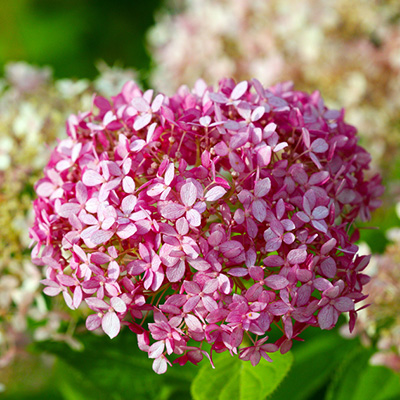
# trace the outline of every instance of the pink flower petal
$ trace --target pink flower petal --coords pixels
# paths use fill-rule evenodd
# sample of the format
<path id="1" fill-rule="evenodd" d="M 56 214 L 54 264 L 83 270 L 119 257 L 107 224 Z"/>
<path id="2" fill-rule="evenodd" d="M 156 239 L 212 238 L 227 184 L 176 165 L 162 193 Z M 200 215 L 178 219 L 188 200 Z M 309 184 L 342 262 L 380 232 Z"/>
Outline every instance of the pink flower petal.
<path id="1" fill-rule="evenodd" d="M 117 336 L 120 330 L 120 321 L 116 314 L 113 312 L 109 311 L 103 316 L 102 321 L 102 328 L 103 330 L 111 339 Z"/>
<path id="2" fill-rule="evenodd" d="M 82 178 L 82 182 L 87 186 L 91 187 L 102 184 L 105 180 L 99 173 L 93 170 L 86 170 L 83 175 Z"/>

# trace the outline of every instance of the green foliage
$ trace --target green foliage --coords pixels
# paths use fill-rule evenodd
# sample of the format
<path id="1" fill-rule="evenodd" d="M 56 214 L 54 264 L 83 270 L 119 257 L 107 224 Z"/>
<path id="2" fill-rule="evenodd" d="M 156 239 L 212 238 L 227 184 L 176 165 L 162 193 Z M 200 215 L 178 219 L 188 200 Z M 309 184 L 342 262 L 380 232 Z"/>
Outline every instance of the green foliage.
<path id="1" fill-rule="evenodd" d="M 254 368 L 250 362 L 242 361 L 236 357 L 232 357 L 229 353 L 225 352 L 214 357 L 215 371 L 210 365 L 204 364 L 193 382 L 191 389 L 192 395 L 195 400 L 208 400 L 212 399 L 225 400 L 263 400 L 267 396 L 273 392 L 288 372 L 291 366 L 293 359 L 291 353 L 283 355 L 279 353 L 275 353 L 271 355 L 273 362 L 271 363 L 262 358 L 259 364 Z"/>
<path id="2" fill-rule="evenodd" d="M 280 400 L 284 399 L 299 400 L 309 399 L 323 387 L 327 383 L 342 360 L 351 349 L 358 345 L 357 341 L 344 339 L 339 335 L 337 331 L 321 331 L 302 342 L 293 348 L 294 363 L 288 375 L 283 381 L 276 392 L 269 398 L 272 400 Z"/>
<path id="3" fill-rule="evenodd" d="M 171 368 L 163 375 L 156 375 L 151 368 L 152 361 L 147 358 L 147 354 L 138 349 L 134 336 L 130 331 L 126 330 L 112 340 L 104 336 L 99 337 L 89 333 L 79 338 L 85 347 L 83 352 L 72 351 L 67 345 L 61 343 L 49 342 L 36 345 L 36 350 L 49 352 L 59 357 L 56 367 L 57 382 L 61 392 L 66 400 L 94 399 L 121 400 L 129 399 L 142 400 L 147 400 L 151 399 L 164 400 L 172 399 L 176 400 L 189 398 L 189 386 L 197 370 L 194 366 L 189 365 L 182 368 L 178 366 Z"/>
<path id="4" fill-rule="evenodd" d="M 400 398 L 400 376 L 395 374 L 394 372 L 387 368 L 379 366 L 373 366 L 369 365 L 369 359 L 373 352 L 362 347 L 358 347 L 351 352 L 346 358 L 336 374 L 330 385 L 327 393 L 326 400 L 392 400 Z"/>

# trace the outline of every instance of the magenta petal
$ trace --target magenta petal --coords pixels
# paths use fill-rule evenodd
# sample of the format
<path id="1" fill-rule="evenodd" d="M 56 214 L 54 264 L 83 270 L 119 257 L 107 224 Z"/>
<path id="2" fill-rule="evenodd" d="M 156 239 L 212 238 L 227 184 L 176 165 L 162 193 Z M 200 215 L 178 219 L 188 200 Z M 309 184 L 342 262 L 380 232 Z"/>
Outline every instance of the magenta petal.
<path id="1" fill-rule="evenodd" d="M 328 304 L 321 309 L 318 314 L 318 322 L 321 329 L 331 329 L 333 326 L 335 321 L 334 320 L 334 308 L 330 305 Z"/>
<path id="2" fill-rule="evenodd" d="M 304 249 L 294 249 L 289 252 L 287 258 L 290 264 L 298 264 L 302 263 L 306 260 L 307 256 L 307 251 Z"/>
<path id="3" fill-rule="evenodd" d="M 334 303 L 334 307 L 339 311 L 342 312 L 346 312 L 354 310 L 354 304 L 353 300 L 348 297 L 340 297 L 336 299 Z"/>
<path id="4" fill-rule="evenodd" d="M 262 222 L 265 220 L 267 212 L 264 204 L 262 200 L 256 199 L 252 204 L 252 213 L 256 220 L 260 221 L 258 222 Z"/>
<path id="5" fill-rule="evenodd" d="M 289 283 L 289 281 L 284 277 L 280 275 L 271 275 L 265 279 L 265 284 L 271 288 L 275 290 L 280 290 L 286 287 Z"/>
<path id="6" fill-rule="evenodd" d="M 246 268 L 236 267 L 238 268 L 233 268 L 229 270 L 228 274 L 232 276 L 240 277 L 244 277 L 244 276 L 248 275 L 249 272 L 247 268 Z"/>
<path id="7" fill-rule="evenodd" d="M 232 168 L 236 171 L 240 173 L 244 171 L 245 169 L 245 165 L 244 163 L 235 151 L 233 151 L 229 153 L 229 160 Z"/>
<path id="8" fill-rule="evenodd" d="M 86 320 L 86 328 L 90 331 L 92 331 L 100 327 L 102 320 L 97 314 L 92 314 L 94 315 L 89 315 L 87 319 Z"/>
<path id="9" fill-rule="evenodd" d="M 271 187 L 271 182 L 269 178 L 265 178 L 261 180 L 260 180 L 255 183 L 254 191 L 254 195 L 257 197 L 264 197 L 270 191 Z"/>
<path id="10" fill-rule="evenodd" d="M 288 311 L 289 311 L 289 306 L 285 303 L 282 301 L 277 301 L 269 305 L 268 309 L 272 315 L 278 316 L 283 315 Z"/>
<path id="11" fill-rule="evenodd" d="M 184 304 L 183 309 L 184 312 L 186 313 L 191 311 L 196 307 L 200 300 L 200 297 L 196 295 L 188 299 L 188 301 Z"/>
<path id="12" fill-rule="evenodd" d="M 333 258 L 332 257 L 328 257 L 328 258 L 323 261 L 322 260 L 321 267 L 322 274 L 328 278 L 333 278 L 335 277 L 337 268 L 336 269 L 336 264 Z"/>

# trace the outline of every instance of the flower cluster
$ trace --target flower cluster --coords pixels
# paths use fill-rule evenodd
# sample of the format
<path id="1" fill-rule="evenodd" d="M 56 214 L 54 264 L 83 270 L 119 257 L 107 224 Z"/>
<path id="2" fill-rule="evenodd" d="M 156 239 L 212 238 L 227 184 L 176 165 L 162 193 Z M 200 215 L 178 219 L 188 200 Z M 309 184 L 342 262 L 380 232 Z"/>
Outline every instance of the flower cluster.
<path id="1" fill-rule="evenodd" d="M 52 80 L 50 68 L 39 68 L 20 62 L 6 65 L 4 78 L 0 80 L 0 272 L 0 366 L 6 364 L 12 357 L 16 346 L 27 329 L 27 317 L 40 322 L 41 326 L 35 330 L 35 338 L 62 337 L 57 332 L 62 320 L 67 318 L 61 307 L 56 307 L 50 312 L 41 291 L 40 282 L 42 278 L 41 271 L 30 261 L 29 238 L 28 231 L 32 221 L 31 205 L 34 194 L 33 185 L 42 174 L 50 153 L 48 145 L 52 146 L 57 137 L 65 137 L 65 120 L 70 113 L 91 105 L 93 89 L 104 95 L 119 90 L 128 79 L 134 79 L 131 71 L 101 66 L 101 74 L 94 83 L 85 80 L 75 81 L 65 79 L 61 80 Z"/>
<path id="2" fill-rule="evenodd" d="M 181 84 L 192 84 L 199 76 L 211 83 L 217 82 L 221 76 L 229 76 L 239 80 L 255 77 L 267 86 L 279 81 L 293 80 L 299 89 L 308 91 L 318 89 L 332 107 L 346 107 L 348 121 L 357 126 L 365 144 L 371 150 L 376 166 L 391 167 L 391 162 L 396 156 L 395 149 L 400 147 L 400 139 L 397 131 L 400 120 L 400 30 L 397 0 L 382 1 L 376 0 L 335 0 L 329 1 L 299 0 L 295 5 L 289 0 L 239 0 L 232 2 L 224 0 L 169 0 L 169 7 L 149 34 L 149 41 L 156 63 L 152 78 L 153 86 L 164 91 L 173 91 Z"/>
<path id="3" fill-rule="evenodd" d="M 310 95 L 296 90 L 286 83 L 265 89 L 257 80 L 238 82 L 226 79 L 221 81 L 217 92 L 199 79 L 192 91 L 182 86 L 173 97 L 141 91 L 129 81 L 112 100 L 97 96 L 90 111 L 70 116 L 67 122 L 68 137 L 57 145 L 45 170 L 45 177 L 36 183 L 35 221 L 30 233 L 36 243 L 32 255 L 35 263 L 47 266 L 44 292 L 51 296 L 62 294 L 70 309 L 77 309 L 83 301 L 94 312 L 85 320 L 88 330 L 102 329 L 110 338 L 116 337 L 123 323 L 137 334 L 140 349 L 147 352 L 157 373 L 165 373 L 171 353 L 179 355 L 175 363 L 198 362 L 207 354 L 200 345 L 205 342 L 211 344 L 211 352 L 228 351 L 256 365 L 262 357 L 269 359 L 268 352 L 286 352 L 307 326 L 333 329 L 341 312 L 349 312 L 352 327 L 356 318 L 356 304 L 365 298 L 361 288 L 370 278 L 362 273 L 370 258 L 357 256 L 355 218 L 366 220 L 379 204 L 378 196 L 382 193 L 379 176 L 365 180 L 364 173 L 370 161 L 370 155 L 357 144 L 356 129 L 344 122 L 344 112 L 326 108 L 318 91 Z M 278 341 L 268 342 L 267 334 L 274 328 L 282 334 Z"/>

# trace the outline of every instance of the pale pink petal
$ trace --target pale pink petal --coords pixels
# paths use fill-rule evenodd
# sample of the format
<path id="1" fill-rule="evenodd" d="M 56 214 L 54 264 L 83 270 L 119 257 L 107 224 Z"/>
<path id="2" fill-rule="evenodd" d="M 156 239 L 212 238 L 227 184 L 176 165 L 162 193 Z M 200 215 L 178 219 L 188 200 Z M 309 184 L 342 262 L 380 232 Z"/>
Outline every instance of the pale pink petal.
<path id="1" fill-rule="evenodd" d="M 174 164 L 172 163 L 170 163 L 167 168 L 165 172 L 164 179 L 165 185 L 168 186 L 170 185 L 174 178 Z"/>
<path id="2" fill-rule="evenodd" d="M 244 163 L 241 159 L 236 152 L 233 151 L 229 153 L 229 159 L 231 167 L 236 171 L 241 173 L 242 172 L 243 172 L 245 168 L 245 164 Z"/>
<path id="3" fill-rule="evenodd" d="M 221 186 L 216 186 L 209 190 L 205 196 L 205 200 L 208 201 L 214 201 L 218 200 L 224 196 L 226 193 L 228 191 Z"/>
<path id="4" fill-rule="evenodd" d="M 62 217 L 64 218 L 68 218 L 72 215 L 76 214 L 81 210 L 81 206 L 79 204 L 75 203 L 65 203 L 60 207 L 59 212 L 58 214 Z"/>
<path id="5" fill-rule="evenodd" d="M 177 220 L 176 225 L 177 232 L 181 235 L 185 235 L 188 233 L 189 229 L 189 225 L 186 219 L 185 218 L 181 218 Z"/>
<path id="6" fill-rule="evenodd" d="M 91 235 L 90 240 L 96 245 L 103 244 L 109 241 L 114 234 L 114 232 L 110 231 L 98 230 Z"/>
<path id="7" fill-rule="evenodd" d="M 130 223 L 128 224 L 119 226 L 119 227 L 116 233 L 121 239 L 127 239 L 134 235 L 137 231 L 137 227 L 132 223 Z"/>
<path id="8" fill-rule="evenodd" d="M 165 204 L 159 205 L 159 210 L 161 215 L 165 218 L 170 220 L 174 220 L 179 218 L 182 217 L 185 212 L 186 211 L 184 206 L 180 204 L 176 203 L 169 203 Z"/>
<path id="9" fill-rule="evenodd" d="M 43 291 L 46 295 L 51 296 L 55 296 L 59 294 L 62 290 L 63 289 L 59 286 L 55 287 L 49 287 L 49 286 L 45 288 L 44 287 Z"/>
<path id="10" fill-rule="evenodd" d="M 193 331 L 200 332 L 202 331 L 202 325 L 199 319 L 195 316 L 191 314 L 188 314 L 185 318 L 185 322 L 188 328 Z"/>
<path id="11" fill-rule="evenodd" d="M 116 314 L 113 312 L 108 311 L 103 317 L 102 320 L 102 328 L 103 330 L 111 339 L 117 336 L 120 330 L 120 321 Z"/>
<path id="12" fill-rule="evenodd" d="M 111 305 L 116 312 L 122 313 L 126 311 L 127 309 L 125 302 L 120 298 L 118 297 L 112 297 L 110 300 Z"/>
<path id="13" fill-rule="evenodd" d="M 76 186 L 76 197 L 79 203 L 82 204 L 86 203 L 86 202 L 88 198 L 88 194 L 86 186 L 80 181 L 79 181 Z"/>
<path id="14" fill-rule="evenodd" d="M 183 203 L 186 207 L 189 207 L 193 205 L 196 200 L 197 196 L 197 190 L 195 185 L 191 182 L 184 184 L 181 188 L 180 192 L 180 196 Z"/>
<path id="15" fill-rule="evenodd" d="M 265 108 L 263 106 L 259 106 L 252 112 L 251 117 L 251 121 L 255 122 L 256 121 L 260 120 L 263 116 L 265 112 Z"/>
<path id="16" fill-rule="evenodd" d="M 319 138 L 314 141 L 313 142 L 311 146 L 312 151 L 313 151 L 316 153 L 323 153 L 327 151 L 329 147 L 325 140 L 321 138 Z"/>
<path id="17" fill-rule="evenodd" d="M 240 99 L 244 94 L 247 90 L 248 86 L 248 82 L 247 81 L 243 81 L 239 83 L 238 83 L 233 90 L 230 96 L 231 99 L 236 100 Z"/>
<path id="18" fill-rule="evenodd" d="M 131 104 L 137 111 L 141 112 L 145 112 L 149 110 L 150 108 L 148 102 L 141 97 L 135 97 L 131 100 Z"/>
<path id="19" fill-rule="evenodd" d="M 220 156 L 226 156 L 228 153 L 228 148 L 224 141 L 222 141 L 218 143 L 214 146 L 215 153 Z"/>
<path id="20" fill-rule="evenodd" d="M 122 185 L 124 192 L 129 193 L 133 193 L 135 190 L 135 184 L 134 179 L 129 176 L 125 176 L 122 181 Z"/>
<path id="21" fill-rule="evenodd" d="M 257 153 L 257 164 L 261 167 L 266 167 L 271 161 L 271 157 L 272 151 L 270 146 L 264 146 L 260 148 Z"/>
<path id="22" fill-rule="evenodd" d="M 313 210 L 312 215 L 315 219 L 322 219 L 326 218 L 329 214 L 329 211 L 327 207 L 322 206 L 318 206 Z"/>
<path id="23" fill-rule="evenodd" d="M 271 275 L 265 279 L 265 284 L 271 288 L 275 290 L 280 290 L 286 287 L 289 283 L 289 281 L 284 277 L 280 275 Z"/>
<path id="24" fill-rule="evenodd" d="M 211 266 L 207 261 L 202 258 L 198 258 L 196 259 L 192 259 L 188 261 L 190 265 L 194 268 L 199 271 L 206 271 L 210 269 L 211 267 Z"/>
<path id="25" fill-rule="evenodd" d="M 183 277 L 185 273 L 185 263 L 182 259 L 174 266 L 166 269 L 166 273 L 167 277 L 170 282 L 176 282 L 180 281 Z"/>
<path id="26" fill-rule="evenodd" d="M 82 177 L 82 181 L 85 185 L 90 187 L 98 185 L 103 183 L 105 180 L 99 173 L 93 170 L 86 170 L 83 175 Z"/>
<path id="27" fill-rule="evenodd" d="M 133 129 L 137 131 L 138 131 L 145 127 L 151 122 L 152 116 L 152 115 L 148 113 L 144 113 L 146 114 L 139 115 L 136 119 L 133 125 Z"/>
<path id="28" fill-rule="evenodd" d="M 201 225 L 201 215 L 198 211 L 194 209 L 191 209 L 186 212 L 186 218 L 191 226 L 192 226 L 196 227 Z"/>
<path id="29" fill-rule="evenodd" d="M 156 358 L 153 363 L 152 367 L 153 371 L 157 373 L 158 374 L 162 374 L 166 372 L 167 370 L 167 362 L 164 356 L 158 358 Z"/>
<path id="30" fill-rule="evenodd" d="M 76 309 L 78 308 L 82 301 L 82 290 L 80 286 L 77 286 L 74 291 L 73 298 L 73 305 L 75 308 Z"/>
<path id="31" fill-rule="evenodd" d="M 47 197 L 51 196 L 56 188 L 56 186 L 51 182 L 43 182 L 37 187 L 36 192 L 40 197 Z"/>
<path id="32" fill-rule="evenodd" d="M 164 96 L 165 95 L 159 94 L 154 98 L 151 108 L 154 113 L 158 112 L 161 107 L 164 100 Z"/>

